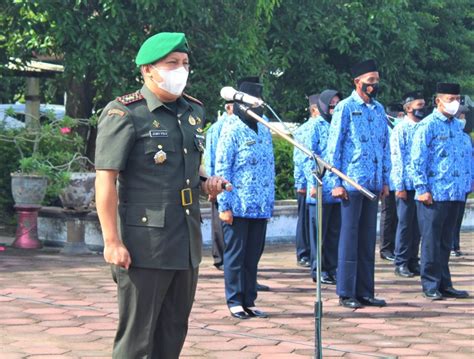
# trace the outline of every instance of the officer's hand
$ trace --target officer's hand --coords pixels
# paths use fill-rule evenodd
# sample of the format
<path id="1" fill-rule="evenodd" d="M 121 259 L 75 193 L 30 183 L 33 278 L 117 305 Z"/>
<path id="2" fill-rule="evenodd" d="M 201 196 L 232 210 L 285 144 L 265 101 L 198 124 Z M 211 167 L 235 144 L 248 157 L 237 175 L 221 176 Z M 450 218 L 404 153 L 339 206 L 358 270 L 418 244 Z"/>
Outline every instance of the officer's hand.
<path id="1" fill-rule="evenodd" d="M 203 184 L 203 189 L 205 193 L 212 197 L 215 197 L 225 189 L 225 190 L 230 191 L 232 190 L 232 186 L 228 181 L 223 178 L 219 176 L 210 176 Z"/>
<path id="2" fill-rule="evenodd" d="M 317 189 L 315 187 L 311 187 L 310 192 L 310 197 L 315 198 L 316 198 L 317 193 Z"/>
<path id="3" fill-rule="evenodd" d="M 123 243 L 118 241 L 118 242 L 111 244 L 105 245 L 103 255 L 106 262 L 118 266 L 129 269 L 131 262 L 130 254 L 126 248 Z"/>
<path id="4" fill-rule="evenodd" d="M 395 194 L 396 197 L 401 199 L 403 200 L 407 200 L 407 192 L 404 190 L 400 191 L 396 191 Z"/>
<path id="5" fill-rule="evenodd" d="M 306 194 L 306 189 L 304 188 L 300 188 L 302 189 L 297 189 L 296 193 L 297 191 L 297 193 Z"/>
<path id="6" fill-rule="evenodd" d="M 217 199 L 217 197 L 215 196 L 208 195 L 208 201 L 211 202 L 215 202 Z"/>
<path id="7" fill-rule="evenodd" d="M 219 214 L 219 218 L 225 223 L 232 225 L 233 221 L 233 214 L 231 210 L 226 210 L 228 211 L 220 212 Z"/>
<path id="8" fill-rule="evenodd" d="M 426 205 L 430 205 L 433 204 L 433 200 L 432 196 L 430 192 L 427 192 L 418 196 L 418 200 Z"/>
<path id="9" fill-rule="evenodd" d="M 332 190 L 332 196 L 336 198 L 339 198 L 344 200 L 348 200 L 348 196 L 347 192 L 344 187 L 337 187 Z"/>
<path id="10" fill-rule="evenodd" d="M 380 194 L 380 198 L 385 198 L 389 196 L 389 187 L 390 186 L 384 185 Z"/>

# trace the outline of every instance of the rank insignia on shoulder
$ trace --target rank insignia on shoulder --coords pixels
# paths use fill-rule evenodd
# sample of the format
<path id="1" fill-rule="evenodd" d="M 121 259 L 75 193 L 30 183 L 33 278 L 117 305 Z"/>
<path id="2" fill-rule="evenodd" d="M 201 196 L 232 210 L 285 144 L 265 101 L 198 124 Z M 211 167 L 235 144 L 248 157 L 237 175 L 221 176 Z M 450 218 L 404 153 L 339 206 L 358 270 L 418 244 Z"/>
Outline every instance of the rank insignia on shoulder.
<path id="1" fill-rule="evenodd" d="M 160 127 L 160 123 L 156 120 L 154 120 L 152 124 L 152 125 L 154 128 L 158 128 Z"/>
<path id="2" fill-rule="evenodd" d="M 197 99 L 185 93 L 183 93 L 183 98 L 184 96 L 186 100 L 189 100 L 198 104 L 202 106 L 203 106 L 203 103 Z"/>
<path id="3" fill-rule="evenodd" d="M 112 109 L 108 110 L 107 114 L 108 116 L 117 115 L 121 116 L 121 117 L 125 115 L 125 112 L 119 109 Z"/>
<path id="4" fill-rule="evenodd" d="M 197 125 L 195 124 L 197 123 L 195 118 L 191 115 L 190 115 L 188 119 L 188 122 L 193 126 Z"/>
<path id="5" fill-rule="evenodd" d="M 136 92 L 118 97 L 117 98 L 116 100 L 124 105 L 128 105 L 130 104 L 141 100 L 144 99 L 144 98 L 140 91 L 136 91 Z"/>
<path id="6" fill-rule="evenodd" d="M 154 158 L 155 164 L 162 164 L 166 161 L 167 157 L 167 155 L 165 151 L 161 150 L 155 153 Z"/>

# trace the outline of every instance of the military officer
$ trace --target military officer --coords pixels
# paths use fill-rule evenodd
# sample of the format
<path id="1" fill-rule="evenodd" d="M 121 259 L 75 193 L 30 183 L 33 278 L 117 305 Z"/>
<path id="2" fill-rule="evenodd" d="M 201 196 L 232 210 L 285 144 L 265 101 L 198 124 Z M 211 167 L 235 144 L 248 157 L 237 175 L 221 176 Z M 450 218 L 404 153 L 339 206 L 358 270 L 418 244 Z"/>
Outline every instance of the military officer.
<path id="1" fill-rule="evenodd" d="M 322 236 L 321 283 L 336 285 L 337 259 L 337 255 L 340 230 L 340 200 L 331 196 L 332 185 L 331 181 L 333 178 L 329 176 L 323 176 L 322 201 Z M 313 102 L 312 106 L 316 106 L 320 115 L 315 118 L 303 136 L 303 144 L 314 153 L 324 158 L 330 124 L 335 107 L 342 98 L 342 94 L 335 90 L 327 89 L 315 98 L 310 96 L 310 104 Z M 318 226 L 317 217 L 317 203 L 316 198 L 317 194 L 316 190 L 317 186 L 316 178 L 311 174 L 315 167 L 315 162 L 310 158 L 306 156 L 304 164 L 309 190 L 307 196 L 307 201 L 309 210 L 310 226 L 311 264 L 311 275 L 314 282 L 316 282 L 317 269 L 316 252 L 318 248 L 317 237 L 317 230 Z"/>
<path id="2" fill-rule="evenodd" d="M 460 105 L 460 85 L 455 83 L 437 83 L 436 109 L 420 123 L 414 135 L 411 154 L 414 175 L 413 180 L 416 193 L 418 219 L 422 237 L 421 252 L 421 277 L 422 289 L 425 297 L 432 300 L 439 300 L 444 297 L 455 298 L 464 298 L 469 296 L 467 291 L 454 289 L 452 283 L 449 268 L 449 258 L 457 219 L 468 189 L 467 184 L 471 182 L 471 167 L 469 155 L 466 150 L 465 139 L 461 122 L 455 117 Z"/>
<path id="3" fill-rule="evenodd" d="M 294 175 L 295 188 L 297 197 L 298 216 L 297 221 L 295 241 L 296 249 L 297 265 L 304 267 L 311 267 L 310 259 L 311 251 L 309 240 L 309 216 L 308 207 L 306 203 L 307 181 L 304 169 L 304 165 L 305 155 L 302 151 L 295 147 L 293 151 Z M 293 135 L 296 141 L 303 142 L 303 137 L 319 114 L 316 104 L 317 94 L 309 96 L 309 107 L 310 117 L 307 121 L 300 125 Z"/>
<path id="4" fill-rule="evenodd" d="M 420 235 L 418 227 L 416 212 L 415 192 L 413 184 L 413 172 L 410 154 L 414 134 L 417 128 L 417 124 L 426 116 L 425 109 L 425 101 L 421 91 L 413 91 L 404 95 L 403 103 L 406 114 L 405 118 L 395 126 L 390 136 L 390 142 L 392 169 L 390 175 L 390 182 L 391 190 L 395 192 L 398 222 L 396 231 L 395 250 L 395 274 L 402 277 L 412 277 L 420 274 L 419 262 L 418 256 L 420 240 Z"/>
<path id="5" fill-rule="evenodd" d="M 354 79 L 355 89 L 350 96 L 342 101 L 336 106 L 331 122 L 326 153 L 327 160 L 361 185 L 383 197 L 387 197 L 389 189 L 390 157 L 388 129 L 384 107 L 375 100 L 379 86 L 379 74 L 374 60 L 367 60 L 353 66 L 351 75 Z M 341 230 L 338 257 L 337 284 L 336 290 L 342 306 L 350 308 L 359 308 L 363 306 L 386 306 L 385 300 L 374 298 L 374 267 L 376 232 L 377 202 L 369 200 L 347 183 L 335 178 L 332 196 L 342 199 L 341 208 Z"/>
<path id="6" fill-rule="evenodd" d="M 205 121 L 202 103 L 183 93 L 189 73 L 188 46 L 184 33 L 160 33 L 146 39 L 135 58 L 144 79 L 144 85 L 139 91 L 118 98 L 107 105 L 99 120 L 95 160 L 96 170 L 96 202 L 104 240 L 104 258 L 112 267 L 118 290 L 119 322 L 114 343 L 113 357 L 126 359 L 135 358 L 178 358 L 186 336 L 189 316 L 195 293 L 201 253 L 200 212 L 198 199 L 201 185 L 209 195 L 216 196 L 225 181 L 215 176 L 200 184 L 200 164 L 204 146 L 202 131 Z M 120 230 L 118 229 L 117 210 L 120 218 Z"/>
<path id="7" fill-rule="evenodd" d="M 218 142 L 216 154 L 216 174 L 230 180 L 234 186 L 233 191 L 219 194 L 218 199 L 220 218 L 224 222 L 223 227 L 225 244 L 224 257 L 224 269 L 226 301 L 232 316 L 239 319 L 247 319 L 251 317 L 264 317 L 268 316 L 254 305 L 257 295 L 256 280 L 258 263 L 264 247 L 267 221 L 272 215 L 274 203 L 274 159 L 271 134 L 267 128 L 254 120 L 241 109 L 238 104 L 234 104 L 234 112 L 238 119 L 224 129 Z M 239 90 L 256 97 L 262 98 L 262 85 L 257 78 L 247 78 L 239 83 Z M 261 116 L 263 112 L 263 107 L 257 107 L 252 110 Z"/>
<path id="8" fill-rule="evenodd" d="M 225 111 L 218 119 L 215 123 L 210 126 L 206 133 L 206 146 L 204 158 L 205 166 L 207 174 L 211 176 L 215 175 L 215 158 L 218 140 L 220 136 L 223 126 L 231 123 L 236 117 L 233 113 L 233 101 L 228 101 L 225 105 Z M 214 262 L 214 266 L 218 269 L 223 270 L 223 263 L 224 241 L 221 222 L 219 218 L 218 205 L 216 198 L 208 197 L 211 202 L 212 224 L 212 231 L 211 235 L 212 239 L 212 254 Z"/>

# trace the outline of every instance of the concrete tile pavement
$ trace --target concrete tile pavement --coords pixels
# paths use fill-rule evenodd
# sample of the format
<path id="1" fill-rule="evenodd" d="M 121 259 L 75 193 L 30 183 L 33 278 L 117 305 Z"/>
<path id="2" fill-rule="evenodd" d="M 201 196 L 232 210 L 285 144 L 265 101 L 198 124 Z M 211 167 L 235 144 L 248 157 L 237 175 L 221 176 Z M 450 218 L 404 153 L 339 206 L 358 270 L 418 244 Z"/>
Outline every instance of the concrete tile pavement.
<path id="1" fill-rule="evenodd" d="M 110 358 L 117 317 L 116 290 L 108 268 L 100 255 L 70 257 L 59 254 L 57 250 L 24 251 L 8 248 L 0 253 L 0 358 L 52 359 L 57 358 Z M 296 358 L 311 358 L 314 352 L 314 321 L 313 314 L 315 290 L 307 269 L 296 267 L 294 249 L 291 245 L 273 245 L 266 248 L 259 270 L 259 282 L 270 286 L 272 291 L 259 293 L 258 306 L 270 314 L 270 318 L 240 321 L 229 316 L 224 299 L 223 273 L 213 268 L 210 253 L 206 251 L 201 267 L 197 294 L 190 320 L 189 331 L 181 358 Z M 366 358 L 472 358 L 474 354 L 474 298 L 431 302 L 422 297 L 418 278 L 406 279 L 394 277 L 392 263 L 376 259 L 376 295 L 387 299 L 387 308 L 366 308 L 354 311 L 339 307 L 334 286 L 322 286 L 323 308 L 323 357 Z M 451 269 L 454 284 L 457 288 L 469 290 L 474 294 L 474 233 L 463 233 L 461 243 L 466 256 L 452 259 Z"/>

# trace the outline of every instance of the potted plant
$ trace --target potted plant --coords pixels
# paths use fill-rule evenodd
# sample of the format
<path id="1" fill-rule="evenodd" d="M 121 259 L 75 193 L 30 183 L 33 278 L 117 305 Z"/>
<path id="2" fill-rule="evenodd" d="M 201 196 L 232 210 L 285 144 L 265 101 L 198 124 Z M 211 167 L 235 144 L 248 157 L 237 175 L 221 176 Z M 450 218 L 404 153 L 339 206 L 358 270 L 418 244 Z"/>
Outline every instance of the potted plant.
<path id="1" fill-rule="evenodd" d="M 82 154 L 84 150 L 84 140 L 75 129 L 89 120 L 78 120 L 67 117 L 57 120 L 52 112 L 47 114 L 47 118 L 38 125 L 31 128 L 0 129 L 0 141 L 5 141 L 10 143 L 16 148 L 20 158 L 17 171 L 11 173 L 12 183 L 12 194 L 18 215 L 17 240 L 25 233 L 36 232 L 37 213 L 45 197 L 50 200 L 60 195 L 64 198 L 68 198 L 64 191 L 68 187 L 74 172 L 90 172 L 93 164 Z M 37 238 L 30 238 L 24 242 L 27 247 L 22 246 L 22 248 L 38 248 Z M 28 233 L 27 237 L 38 237 Z"/>

